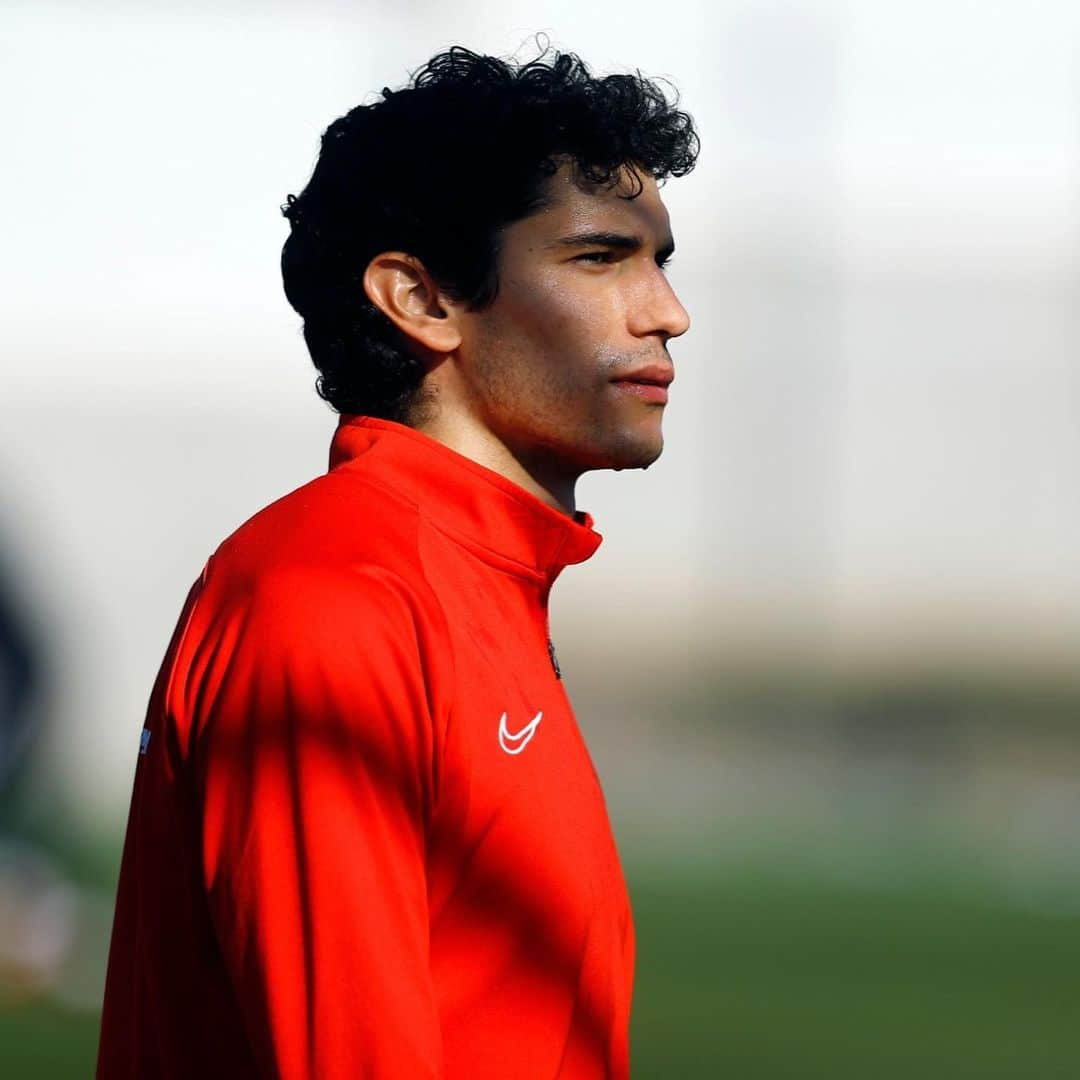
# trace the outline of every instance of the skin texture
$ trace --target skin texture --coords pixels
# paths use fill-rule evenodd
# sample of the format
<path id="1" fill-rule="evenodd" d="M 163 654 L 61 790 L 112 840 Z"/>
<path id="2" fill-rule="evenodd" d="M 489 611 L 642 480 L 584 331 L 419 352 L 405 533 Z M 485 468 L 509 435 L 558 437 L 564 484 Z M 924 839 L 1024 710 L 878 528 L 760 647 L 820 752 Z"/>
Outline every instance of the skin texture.
<path id="1" fill-rule="evenodd" d="M 583 181 L 571 161 L 565 161 L 546 186 L 548 206 L 504 229 L 498 263 L 499 293 L 492 307 L 473 313 L 441 294 L 420 261 L 404 252 L 383 252 L 370 261 L 363 281 L 368 295 L 417 346 L 430 364 L 410 425 L 531 491 L 550 505 L 574 513 L 576 480 L 589 469 L 647 467 L 661 454 L 663 406 L 613 381 L 651 364 L 672 371 L 666 343 L 689 329 L 689 318 L 658 263 L 673 246 L 669 218 L 652 176 L 640 172 L 644 188 L 635 200 L 624 198 L 635 189 L 625 168 L 616 187 L 600 188 Z M 573 233 L 603 231 L 638 237 L 639 249 L 628 251 L 596 243 L 567 246 L 554 242 Z"/>

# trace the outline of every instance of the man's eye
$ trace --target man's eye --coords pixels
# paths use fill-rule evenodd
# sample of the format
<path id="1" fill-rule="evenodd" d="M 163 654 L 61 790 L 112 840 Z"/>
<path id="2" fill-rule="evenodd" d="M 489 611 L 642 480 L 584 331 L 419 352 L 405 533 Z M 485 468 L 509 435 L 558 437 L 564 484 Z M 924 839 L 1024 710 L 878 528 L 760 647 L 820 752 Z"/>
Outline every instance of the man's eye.
<path id="1" fill-rule="evenodd" d="M 617 257 L 613 252 L 608 251 L 600 252 L 586 253 L 575 257 L 573 261 L 595 261 L 595 264 L 602 264 L 614 262 Z M 670 264 L 672 260 L 670 256 L 657 262 L 658 268 L 664 271 Z"/>

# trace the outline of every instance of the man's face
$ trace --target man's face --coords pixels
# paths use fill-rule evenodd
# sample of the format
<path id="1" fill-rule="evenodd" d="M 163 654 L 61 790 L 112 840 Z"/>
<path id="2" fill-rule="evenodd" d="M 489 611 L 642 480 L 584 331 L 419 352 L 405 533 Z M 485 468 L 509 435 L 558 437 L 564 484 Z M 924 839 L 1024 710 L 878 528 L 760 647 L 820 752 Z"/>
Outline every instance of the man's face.
<path id="1" fill-rule="evenodd" d="M 634 200 L 618 197 L 634 190 L 625 174 L 619 187 L 584 191 L 573 182 L 569 163 L 548 181 L 552 205 L 505 228 L 498 268 L 500 287 L 495 303 L 486 311 L 465 315 L 459 357 L 474 417 L 527 467 L 574 477 L 589 469 L 645 467 L 662 451 L 661 421 L 673 368 L 666 348 L 668 339 L 685 333 L 690 321 L 659 265 L 673 247 L 668 216 L 653 178 L 642 172 L 643 192 Z M 608 234 L 626 239 L 622 248 L 616 239 L 569 242 L 580 234 Z"/>

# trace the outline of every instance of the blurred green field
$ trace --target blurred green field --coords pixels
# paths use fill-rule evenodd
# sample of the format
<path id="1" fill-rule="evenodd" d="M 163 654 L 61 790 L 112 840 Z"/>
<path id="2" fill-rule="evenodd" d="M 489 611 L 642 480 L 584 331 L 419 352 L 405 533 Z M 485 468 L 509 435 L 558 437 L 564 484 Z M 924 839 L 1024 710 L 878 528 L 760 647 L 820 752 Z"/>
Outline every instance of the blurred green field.
<path id="1" fill-rule="evenodd" d="M 640 945 L 632 1039 L 635 1078 L 739 1076 L 740 1080 L 785 1080 L 796 1077 L 949 1080 L 1048 1080 L 1080 1077 L 1080 918 L 1004 909 L 973 897 L 944 896 L 925 887 L 878 892 L 765 877 L 706 879 L 677 875 L 668 880 L 638 880 L 634 895 Z"/>
<path id="2" fill-rule="evenodd" d="M 8 1004 L 0 1009 L 0 1059 L 3 1076 L 9 1080 L 66 1080 L 92 1076 L 97 1042 L 97 1016 L 84 1013 L 70 1013 L 58 1008 L 32 1004 L 14 1005 Z"/>
<path id="3" fill-rule="evenodd" d="M 964 1080 L 1075 1080 L 1080 1071 L 1080 917 L 996 906 L 973 885 L 969 894 L 934 887 L 922 879 L 910 887 L 871 889 L 748 868 L 704 871 L 628 867 L 638 932 L 638 965 L 632 1033 L 634 1079 L 737 1077 L 743 1080 L 784 1080 L 788 1078 Z M 0 1055 L 6 1080 L 90 1077 L 97 1037 L 97 1017 L 25 1004 L 0 1011 Z"/>

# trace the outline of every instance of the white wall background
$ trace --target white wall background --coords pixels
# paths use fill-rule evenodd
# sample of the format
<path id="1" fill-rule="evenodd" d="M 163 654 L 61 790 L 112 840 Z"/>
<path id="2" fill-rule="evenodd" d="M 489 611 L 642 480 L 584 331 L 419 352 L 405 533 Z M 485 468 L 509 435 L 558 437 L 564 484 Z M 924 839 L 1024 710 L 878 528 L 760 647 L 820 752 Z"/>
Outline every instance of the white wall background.
<path id="1" fill-rule="evenodd" d="M 795 652 L 837 666 L 979 661 L 1037 671 L 1074 667 L 1080 645 L 1080 378 L 1076 356 L 1080 8 L 1065 2 L 672 3 L 634 8 L 606 1 L 583 7 L 569 3 L 145 5 L 6 4 L 0 58 L 3 127 L 0 370 L 0 536 L 55 652 L 51 773 L 73 808 L 115 817 L 124 814 L 145 699 L 186 589 L 217 542 L 259 506 L 322 470 L 334 418 L 317 398 L 297 319 L 281 293 L 277 259 L 287 228 L 277 206 L 306 182 L 325 125 L 451 44 L 532 59 L 536 30 L 601 72 L 634 70 L 675 81 L 704 145 L 696 172 L 663 188 L 679 250 L 669 273 L 694 322 L 672 349 L 679 373 L 668 414 L 666 455 L 648 473 L 598 474 L 584 480 L 580 502 L 595 514 L 606 543 L 589 566 L 566 572 L 555 620 L 582 657 L 605 650 L 646 671 L 692 654 L 724 665 Z"/>

